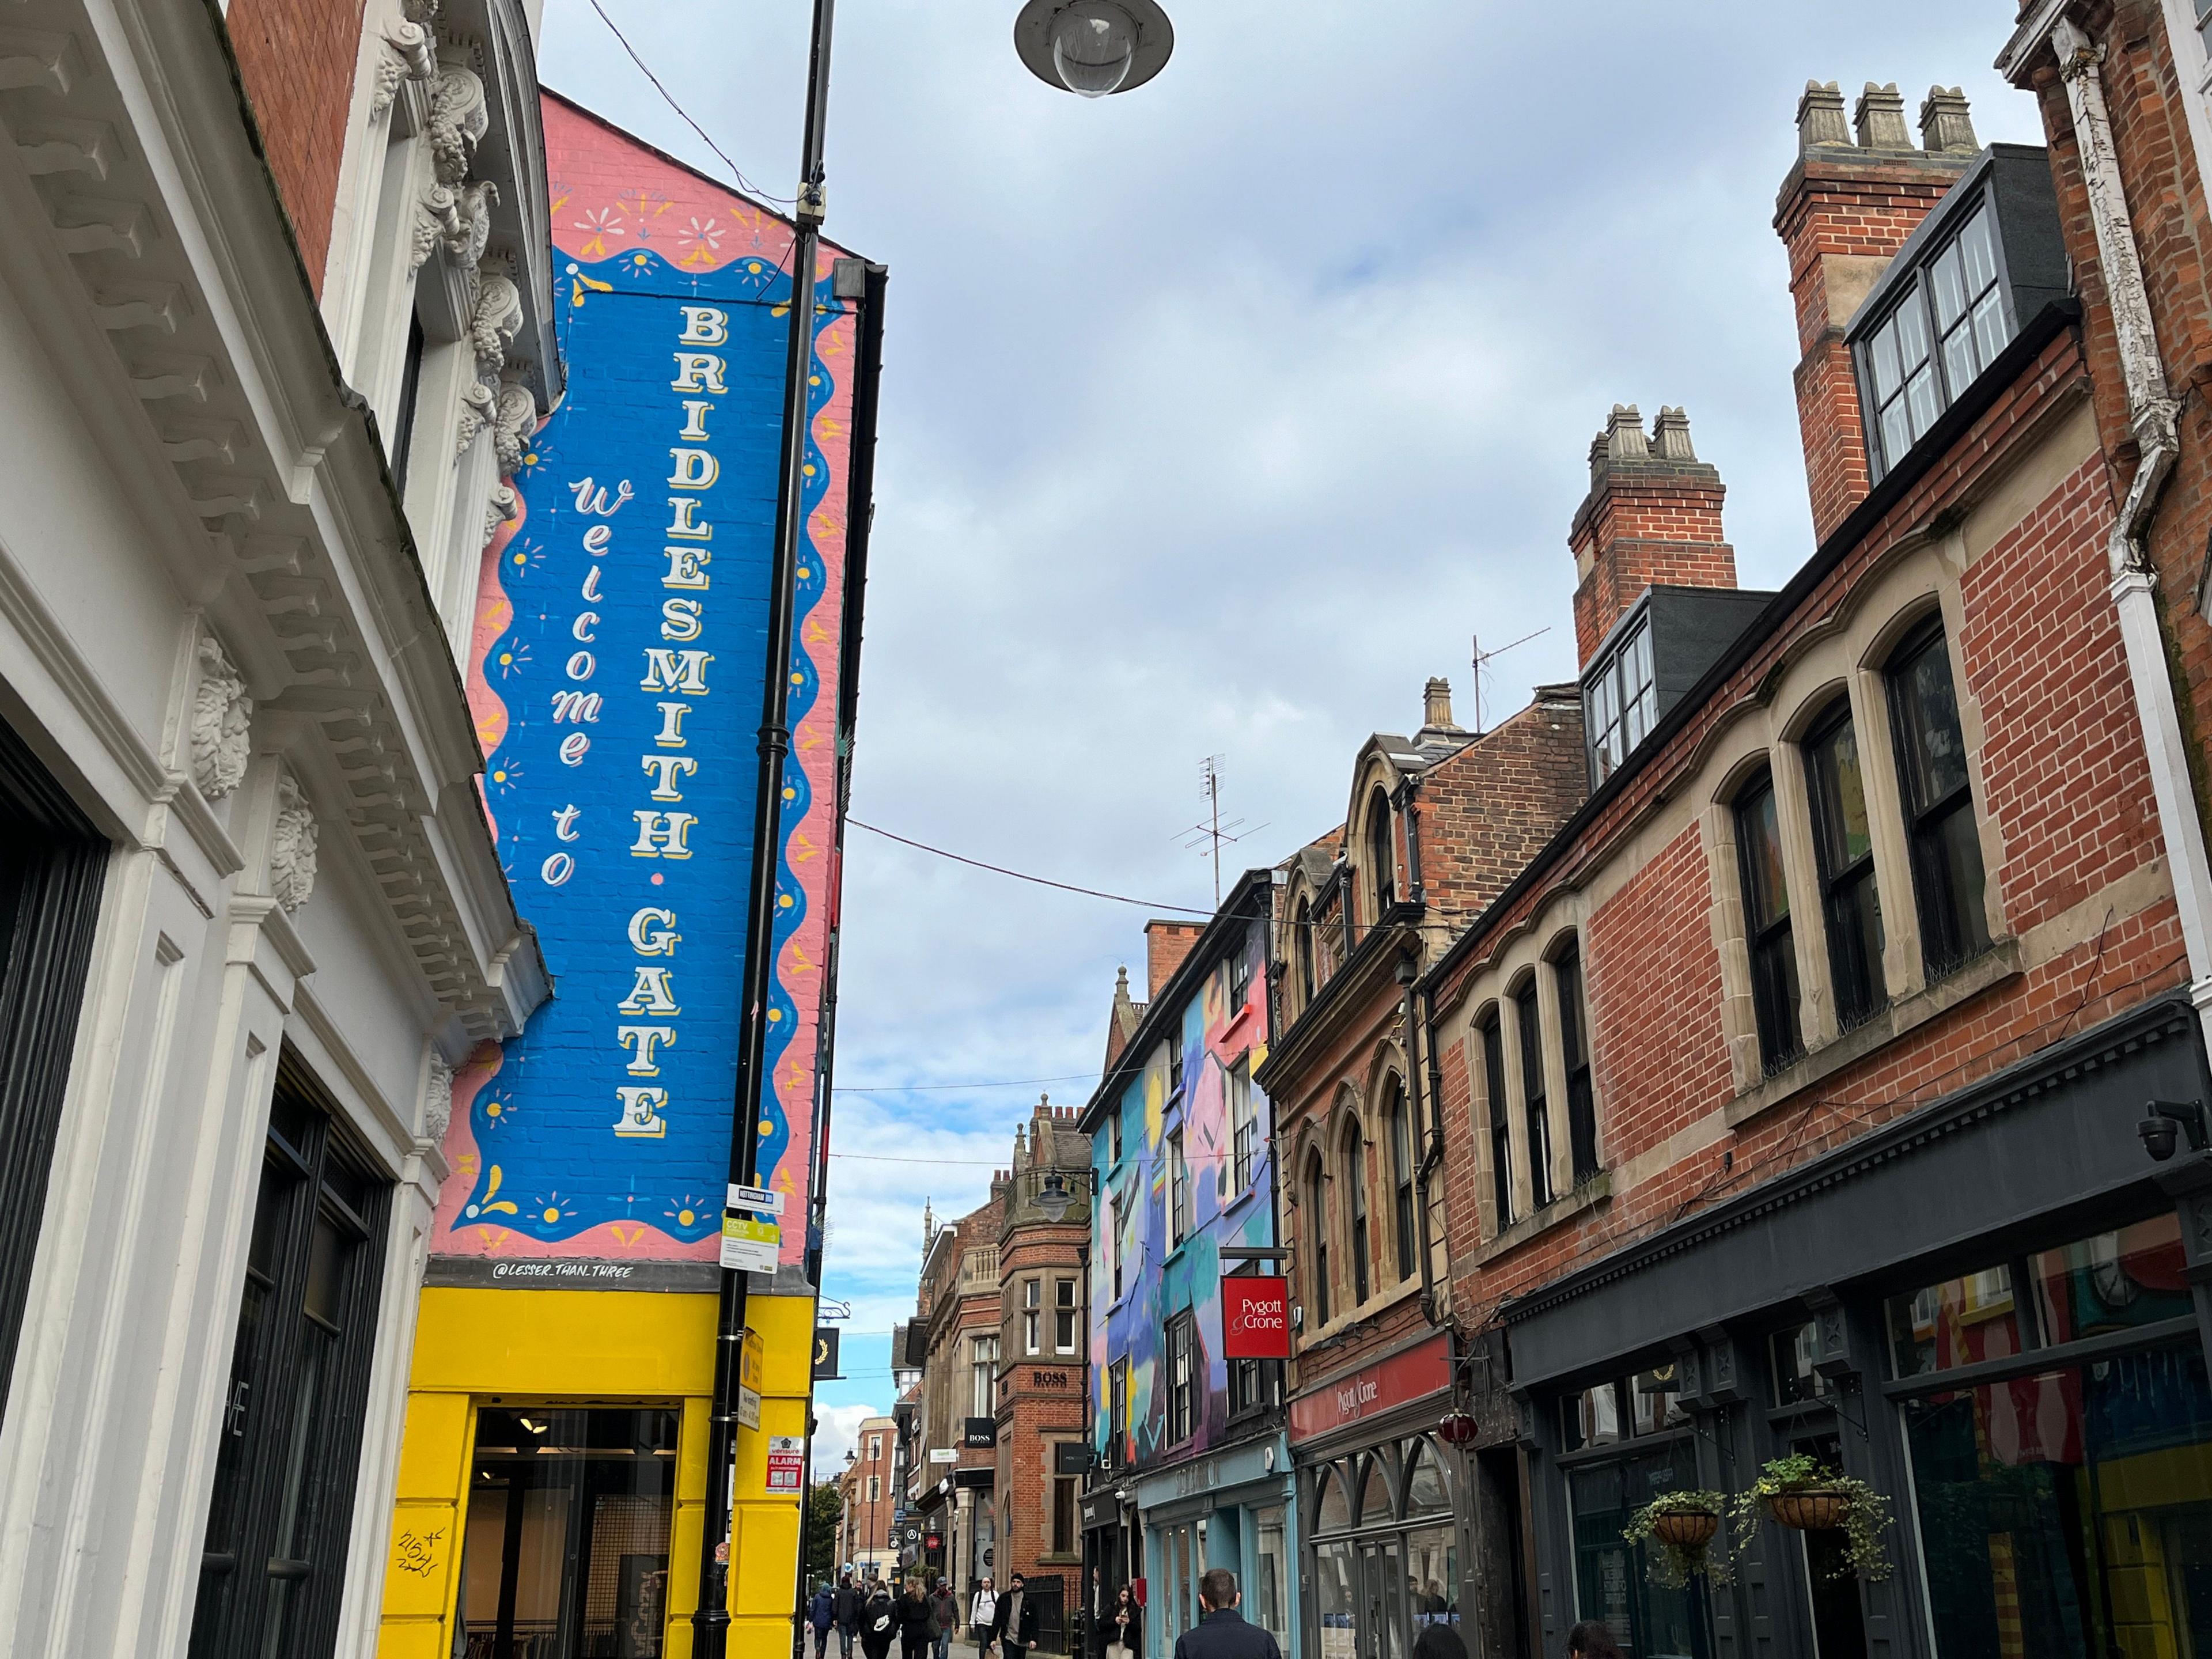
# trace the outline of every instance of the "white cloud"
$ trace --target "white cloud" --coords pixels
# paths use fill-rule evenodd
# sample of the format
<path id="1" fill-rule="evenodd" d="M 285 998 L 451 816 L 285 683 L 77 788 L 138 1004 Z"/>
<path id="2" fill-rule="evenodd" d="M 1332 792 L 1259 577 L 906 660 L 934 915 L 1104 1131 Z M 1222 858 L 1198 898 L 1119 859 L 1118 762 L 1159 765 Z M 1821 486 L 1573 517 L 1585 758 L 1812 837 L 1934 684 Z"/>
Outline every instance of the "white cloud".
<path id="1" fill-rule="evenodd" d="M 888 1414 L 885 1408 L 866 1404 L 817 1406 L 816 1427 L 812 1445 L 813 1476 L 818 1480 L 836 1478 L 856 1448 L 859 1427 L 867 1418 Z"/>
<path id="2" fill-rule="evenodd" d="M 1778 586 L 1811 550 L 1790 384 L 1796 345 L 1772 199 L 1796 154 L 1792 111 L 1806 78 L 1898 81 L 1911 107 L 1930 81 L 1966 86 L 1981 137 L 2040 142 L 2033 105 L 1989 71 L 2005 27 L 1996 11 L 1889 0 L 1826 9 L 1729 0 L 1692 9 L 1516 9 L 1409 0 L 1381 9 L 1218 0 L 1179 5 L 1176 55 L 1158 82 L 1127 97 L 1082 101 L 1038 86 L 1016 62 L 1007 38 L 1016 1 L 849 0 L 840 10 L 829 160 L 831 234 L 892 268 L 856 780 L 858 816 L 974 856 L 1165 903 L 1206 904 L 1212 882 L 1178 832 L 1199 816 L 1198 762 L 1222 753 L 1229 812 L 1267 826 L 1233 860 L 1268 864 L 1341 818 L 1352 754 L 1367 732 L 1412 726 L 1425 677 L 1449 674 L 1468 719 L 1469 642 L 1551 630 L 1497 664 L 1484 702 L 1494 714 L 1573 671 L 1566 526 L 1586 487 L 1585 447 L 1614 401 L 1686 405 L 1698 449 L 1729 484 L 1729 524 L 1747 586 Z M 854 830 L 849 839 L 836 1078 L 851 1085 L 1096 1075 L 1116 963 L 1142 971 L 1144 908 L 1104 904 L 943 863 Z M 981 1201 L 1033 1091 L 838 1097 L 834 1150 L 899 1161 L 833 1160 L 827 1291 L 855 1302 L 852 1331 L 883 1331 L 912 1310 L 924 1197 L 948 1218 Z M 610 9 L 675 94 L 766 189 L 787 192 L 802 91 L 804 7 L 678 9 L 610 0 Z M 584 0 L 549 0 L 544 78 L 655 143 L 720 169 L 613 46 Z"/>

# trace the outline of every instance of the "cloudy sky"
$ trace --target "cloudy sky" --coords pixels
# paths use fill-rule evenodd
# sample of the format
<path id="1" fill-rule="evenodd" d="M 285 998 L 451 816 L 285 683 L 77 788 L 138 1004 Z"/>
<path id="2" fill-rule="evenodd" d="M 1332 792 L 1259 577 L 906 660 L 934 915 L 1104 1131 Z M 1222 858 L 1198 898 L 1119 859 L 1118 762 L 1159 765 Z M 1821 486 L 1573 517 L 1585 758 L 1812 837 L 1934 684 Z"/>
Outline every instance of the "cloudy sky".
<path id="1" fill-rule="evenodd" d="M 1807 79 L 1897 82 L 1912 112 L 1932 82 L 1966 88 L 1982 140 L 2039 141 L 2034 108 L 1990 72 L 2011 7 L 1913 3 L 1507 6 L 1455 0 L 1170 0 L 1179 38 L 1158 80 L 1127 95 L 1084 101 L 1035 82 L 1011 50 L 1013 0 L 846 0 L 839 6 L 828 159 L 831 235 L 891 268 L 854 816 L 975 857 L 1167 904 L 1209 904 L 1211 871 L 1180 833 L 1201 816 L 1200 763 L 1220 756 L 1227 814 L 1261 827 L 1230 866 L 1270 863 L 1341 819 L 1352 754 L 1367 732 L 1418 726 L 1422 681 L 1443 673 L 1472 724 L 1470 649 L 1549 629 L 1490 666 L 1485 711 L 1519 706 L 1533 684 L 1573 676 L 1566 524 L 1587 486 L 1586 446 L 1614 402 L 1686 406 L 1698 454 L 1721 469 L 1744 585 L 1777 586 L 1811 551 L 1790 374 L 1796 357 L 1773 197 L 1794 155 L 1793 108 Z M 974 1206 L 1038 1092 L 1079 1103 L 1097 1076 L 1115 965 L 1141 966 L 1144 909 L 1055 893 L 929 858 L 854 830 L 848 874 L 827 1294 L 851 1301 L 843 1382 L 824 1390 L 823 1462 L 839 1461 L 858 1416 L 890 1403 L 887 1328 L 912 1307 L 925 1200 L 946 1217 Z M 762 189 L 791 193 L 805 63 L 805 0 L 705 7 L 599 0 L 675 98 Z M 547 0 L 543 80 L 708 173 L 727 172 L 624 55 L 587 0 Z"/>

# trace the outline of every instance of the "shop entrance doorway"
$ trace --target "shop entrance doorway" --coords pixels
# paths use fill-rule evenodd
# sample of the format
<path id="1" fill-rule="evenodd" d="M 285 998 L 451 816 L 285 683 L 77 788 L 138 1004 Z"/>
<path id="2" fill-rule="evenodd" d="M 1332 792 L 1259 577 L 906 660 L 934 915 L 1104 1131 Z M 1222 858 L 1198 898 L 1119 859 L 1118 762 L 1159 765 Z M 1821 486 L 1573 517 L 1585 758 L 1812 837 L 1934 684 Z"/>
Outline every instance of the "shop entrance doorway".
<path id="1" fill-rule="evenodd" d="M 661 1659 L 665 1641 L 678 1415 L 672 1408 L 480 1409 L 465 1536 L 457 1659 Z"/>
<path id="2" fill-rule="evenodd" d="M 1406 1607 L 1407 1581 L 1400 1540 L 1393 1538 L 1360 1548 L 1362 1593 L 1365 1615 L 1363 1632 L 1362 1659 L 1406 1659 L 1404 1632 L 1408 1620 Z"/>

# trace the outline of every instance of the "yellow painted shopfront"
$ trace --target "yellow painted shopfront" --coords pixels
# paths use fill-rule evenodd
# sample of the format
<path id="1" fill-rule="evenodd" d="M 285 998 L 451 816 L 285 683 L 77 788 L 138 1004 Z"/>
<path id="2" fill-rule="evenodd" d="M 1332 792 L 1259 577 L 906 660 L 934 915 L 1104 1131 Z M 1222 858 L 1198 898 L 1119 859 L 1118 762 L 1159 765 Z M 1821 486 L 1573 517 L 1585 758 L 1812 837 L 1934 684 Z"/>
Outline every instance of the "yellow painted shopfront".
<path id="1" fill-rule="evenodd" d="M 619 1291 L 527 1290 L 432 1285 L 422 1291 L 392 1533 L 379 1652 L 381 1659 L 447 1659 L 566 1653 L 689 1659 L 697 1592 L 717 1304 L 714 1295 Z M 796 1580 L 799 1507 L 796 1496 L 765 1492 L 768 1439 L 805 1433 L 814 1309 L 811 1298 L 756 1295 L 750 1301 L 752 1330 L 761 1338 L 761 1428 L 738 1431 L 731 1557 L 732 1656 L 788 1652 Z"/>

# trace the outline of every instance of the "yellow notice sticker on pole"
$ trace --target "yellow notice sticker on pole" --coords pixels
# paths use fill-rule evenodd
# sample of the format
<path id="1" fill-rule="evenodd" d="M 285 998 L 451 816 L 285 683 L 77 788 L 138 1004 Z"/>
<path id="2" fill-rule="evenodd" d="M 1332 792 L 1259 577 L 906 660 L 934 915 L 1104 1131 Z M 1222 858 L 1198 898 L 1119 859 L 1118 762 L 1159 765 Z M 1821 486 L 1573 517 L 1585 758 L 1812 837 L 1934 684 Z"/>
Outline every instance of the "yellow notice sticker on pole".
<path id="1" fill-rule="evenodd" d="M 737 1416 L 742 1427 L 757 1431 L 761 1427 L 761 1399 L 760 1388 L 764 1370 L 764 1340 L 761 1334 L 750 1328 L 744 1332 L 740 1348 L 740 1373 Z"/>
<path id="2" fill-rule="evenodd" d="M 780 1252 L 780 1226 L 775 1221 L 725 1212 L 719 1261 L 724 1269 L 769 1273 L 776 1271 Z"/>

